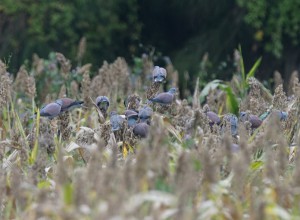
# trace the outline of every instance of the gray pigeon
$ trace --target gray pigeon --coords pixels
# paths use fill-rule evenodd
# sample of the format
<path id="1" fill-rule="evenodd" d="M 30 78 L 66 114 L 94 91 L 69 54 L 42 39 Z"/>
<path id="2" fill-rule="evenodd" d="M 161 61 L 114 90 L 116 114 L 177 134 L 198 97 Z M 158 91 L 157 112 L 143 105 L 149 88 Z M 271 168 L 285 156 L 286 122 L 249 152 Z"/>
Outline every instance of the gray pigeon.
<path id="1" fill-rule="evenodd" d="M 150 122 L 153 112 L 152 108 L 148 106 L 146 106 L 142 107 L 139 111 L 138 118 L 139 116 L 140 122 L 144 122 L 150 124 Z"/>
<path id="2" fill-rule="evenodd" d="M 219 125 L 221 123 L 221 119 L 219 117 L 216 113 L 212 111 L 209 111 L 205 113 L 206 115 L 209 119 L 210 120 L 209 125 L 212 126 L 215 124 Z"/>
<path id="3" fill-rule="evenodd" d="M 98 96 L 96 99 L 96 104 L 100 110 L 102 112 L 106 113 L 110 104 L 110 102 L 108 98 L 109 97 L 103 96 Z"/>
<path id="4" fill-rule="evenodd" d="M 146 123 L 142 122 L 137 124 L 136 124 L 133 129 L 133 133 L 137 136 L 142 138 L 146 138 L 148 134 L 149 130 L 149 125 Z"/>
<path id="5" fill-rule="evenodd" d="M 42 117 L 46 117 L 50 119 L 52 119 L 57 116 L 61 113 L 61 108 L 63 104 L 64 103 L 60 100 L 55 101 L 57 102 L 53 102 L 46 105 L 41 108 L 40 112 L 40 116 Z"/>
<path id="6" fill-rule="evenodd" d="M 132 127 L 137 123 L 138 119 L 138 113 L 136 111 L 132 110 L 126 110 L 125 113 L 124 113 L 127 120 L 128 126 L 131 127 Z"/>
<path id="7" fill-rule="evenodd" d="M 62 101 L 61 112 L 69 111 L 75 108 L 80 107 L 81 107 L 84 102 L 83 101 L 79 101 L 69 98 L 61 98 L 59 99 L 58 99 L 54 102 Z"/>
<path id="8" fill-rule="evenodd" d="M 238 133 L 238 119 L 234 114 L 228 113 L 230 114 L 226 114 L 223 118 L 223 122 L 222 125 L 224 125 L 224 122 L 229 124 L 231 129 L 231 132 L 232 136 L 236 136 Z"/>
<path id="9" fill-rule="evenodd" d="M 112 111 L 110 114 L 110 118 L 111 130 L 113 131 L 117 131 L 121 129 L 122 127 L 123 121 L 124 123 L 124 118 L 119 115 L 118 115 L 116 111 Z"/>
<path id="10" fill-rule="evenodd" d="M 164 105 L 167 105 L 172 103 L 174 98 L 174 96 L 176 93 L 176 88 L 171 88 L 168 92 L 164 92 L 157 95 L 156 97 L 148 99 L 150 100 L 150 101 Z"/>
<path id="11" fill-rule="evenodd" d="M 262 123 L 262 121 L 258 116 L 251 114 L 246 113 L 248 112 L 240 112 L 240 119 L 242 122 L 249 121 L 251 124 L 251 128 L 254 129 L 258 128 Z"/>
<path id="12" fill-rule="evenodd" d="M 155 66 L 153 71 L 152 73 L 153 77 L 153 81 L 156 82 L 157 82 L 161 83 L 165 81 L 166 79 L 167 74 L 166 69 L 163 68 L 158 66 Z"/>

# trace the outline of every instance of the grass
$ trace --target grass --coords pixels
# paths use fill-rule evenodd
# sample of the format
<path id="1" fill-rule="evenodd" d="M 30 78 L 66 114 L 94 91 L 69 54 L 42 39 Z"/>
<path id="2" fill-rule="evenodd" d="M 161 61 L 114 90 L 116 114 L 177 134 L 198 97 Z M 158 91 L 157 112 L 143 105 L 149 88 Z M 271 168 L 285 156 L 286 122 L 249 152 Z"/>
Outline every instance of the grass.
<path id="1" fill-rule="evenodd" d="M 227 82 L 215 81 L 201 92 L 196 90 L 192 104 L 178 99 L 170 106 L 155 106 L 148 137 L 140 140 L 125 126 L 121 132 L 114 133 L 110 131 L 109 119 L 104 117 L 96 108 L 92 101 L 99 95 L 109 96 L 111 103 L 109 111 L 116 110 L 121 114 L 125 109 L 123 102 L 126 97 L 133 94 L 140 97 L 144 105 L 147 101 L 146 97 L 162 90 L 162 86 L 152 85 L 148 76 L 154 66 L 151 60 L 143 58 L 139 64 L 140 71 L 132 74 L 124 59 L 119 58 L 111 64 L 105 62 L 98 72 L 90 72 L 90 65 L 85 65 L 72 69 L 69 61 L 61 54 L 57 54 L 57 59 L 46 60 L 35 58 L 40 67 L 32 66 L 30 70 L 20 69 L 22 75 L 11 81 L 6 73 L 5 65 L 1 64 L 0 73 L 1 114 L 0 123 L 0 219 L 108 219 L 112 218 L 129 219 L 142 219 L 146 218 L 163 219 L 300 219 L 299 209 L 300 159 L 298 154 L 299 138 L 299 84 L 296 77 L 292 87 L 292 94 L 286 95 L 280 88 L 273 94 L 252 76 L 260 61 L 259 59 L 249 73 L 240 78 L 233 76 L 233 81 Z M 208 125 L 209 120 L 200 104 L 200 98 L 204 97 L 210 109 L 218 113 L 221 118 L 231 112 L 238 114 L 238 109 L 260 115 L 268 110 L 277 109 L 289 113 L 287 121 L 279 121 L 271 113 L 257 130 L 251 130 L 247 124 L 239 122 L 238 136 L 232 136 L 228 127 L 221 129 L 215 124 L 212 128 Z M 87 108 L 79 108 L 51 121 L 40 116 L 38 110 L 36 119 L 29 118 L 42 106 L 34 103 L 46 103 L 64 95 L 84 100 Z M 55 83 L 51 76 L 58 80 L 59 86 L 66 86 L 60 92 L 36 79 L 49 76 L 49 82 Z M 169 67 L 168 77 L 175 77 L 177 73 L 174 68 Z M 239 145 L 237 152 L 232 150 L 233 142 Z M 237 80 L 243 80 L 239 83 L 243 88 L 235 87 Z M 219 83 L 227 86 L 220 89 Z"/>

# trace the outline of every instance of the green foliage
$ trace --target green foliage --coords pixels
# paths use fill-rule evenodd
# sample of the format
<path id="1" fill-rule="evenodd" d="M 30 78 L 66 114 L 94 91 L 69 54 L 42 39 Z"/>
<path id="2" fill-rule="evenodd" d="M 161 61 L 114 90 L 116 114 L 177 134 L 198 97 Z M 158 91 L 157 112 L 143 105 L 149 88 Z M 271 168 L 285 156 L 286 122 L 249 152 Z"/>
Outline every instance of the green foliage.
<path id="1" fill-rule="evenodd" d="M 238 115 L 239 113 L 239 104 L 236 96 L 233 92 L 231 88 L 232 87 L 230 87 L 226 85 L 220 85 L 222 90 L 225 91 L 226 95 L 226 106 L 229 112 L 234 113 L 232 114 Z"/>
<path id="2" fill-rule="evenodd" d="M 239 63 L 241 78 L 241 82 L 236 83 L 237 88 L 238 86 L 239 92 L 241 97 L 245 97 L 245 96 L 247 93 L 249 86 L 249 85 L 248 81 L 250 77 L 254 77 L 254 75 L 257 69 L 260 65 L 262 58 L 260 57 L 254 64 L 251 68 L 249 72 L 247 74 L 246 72 L 244 64 L 244 60 L 243 58 L 241 46 L 239 44 L 239 48 L 240 60 L 239 58 L 240 63 Z"/>
<path id="3" fill-rule="evenodd" d="M 95 63 L 102 59 L 111 59 L 120 55 L 128 57 L 130 51 L 134 50 L 133 43 L 139 37 L 141 25 L 137 19 L 137 0 L 123 1 L 119 0 L 115 1 L 92 0 L 82 1 L 84 0 L 66 1 L 63 3 L 59 1 L 35 1 L 31 0 L 25 1 L 7 0 L 3 0 L 0 7 L 0 11 L 3 17 L 11 21 L 7 25 L 14 25 L 14 22 L 22 24 L 16 29 L 9 27 L 1 34 L 0 39 L 7 40 L 8 43 L 6 53 L 13 51 L 20 51 L 19 59 L 23 60 L 35 53 L 45 56 L 53 49 L 57 51 L 62 52 L 68 57 L 76 57 L 77 45 L 83 36 L 87 38 L 87 49 L 86 58 Z"/>
<path id="4" fill-rule="evenodd" d="M 277 0 L 273 1 L 263 0 L 258 1 L 240 0 L 236 0 L 239 5 L 247 10 L 247 14 L 245 16 L 245 21 L 253 27 L 257 31 L 254 36 L 257 41 L 266 41 L 265 48 L 268 51 L 272 52 L 276 57 L 281 57 L 283 49 L 287 44 L 291 40 L 293 45 L 299 45 L 299 40 L 300 16 L 299 12 L 300 2 L 297 0 Z M 286 35 L 290 39 L 287 41 Z"/>

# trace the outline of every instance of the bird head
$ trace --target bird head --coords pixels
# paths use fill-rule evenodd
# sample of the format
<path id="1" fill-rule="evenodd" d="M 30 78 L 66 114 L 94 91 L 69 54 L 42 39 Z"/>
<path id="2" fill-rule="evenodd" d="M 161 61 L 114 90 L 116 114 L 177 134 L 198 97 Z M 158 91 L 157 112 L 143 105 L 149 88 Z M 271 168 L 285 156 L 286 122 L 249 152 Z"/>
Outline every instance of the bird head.
<path id="1" fill-rule="evenodd" d="M 171 88 L 168 92 L 172 94 L 176 94 L 177 90 L 176 88 Z"/>

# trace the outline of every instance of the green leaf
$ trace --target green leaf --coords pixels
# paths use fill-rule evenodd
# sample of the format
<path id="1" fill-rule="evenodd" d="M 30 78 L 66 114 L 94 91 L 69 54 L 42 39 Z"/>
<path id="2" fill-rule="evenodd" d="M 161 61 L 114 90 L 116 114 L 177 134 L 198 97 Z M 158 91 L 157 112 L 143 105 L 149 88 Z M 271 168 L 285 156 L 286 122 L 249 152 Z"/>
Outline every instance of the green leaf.
<path id="1" fill-rule="evenodd" d="M 255 161 L 253 162 L 252 162 L 250 166 L 251 170 L 255 171 L 256 170 L 260 169 L 264 164 L 263 161 Z"/>
<path id="2" fill-rule="evenodd" d="M 240 68 L 242 76 L 243 83 L 245 83 L 246 79 L 246 76 L 244 64 L 242 53 L 241 45 L 239 45 L 240 60 Z"/>
<path id="3" fill-rule="evenodd" d="M 213 90 L 217 88 L 223 81 L 221 80 L 215 79 L 217 80 L 214 80 L 210 82 L 207 84 L 206 85 L 203 89 L 200 94 L 200 102 L 202 103 L 205 99 L 205 98 L 209 93 L 210 90 Z"/>
<path id="4" fill-rule="evenodd" d="M 254 77 L 254 75 L 257 69 L 260 65 L 261 63 L 262 57 L 260 57 L 254 64 L 250 70 L 247 74 L 246 81 L 247 79 L 247 82 L 250 77 Z"/>
<path id="5" fill-rule="evenodd" d="M 225 93 L 226 91 L 226 106 L 229 112 L 234 114 L 237 115 L 239 114 L 239 106 L 238 101 L 230 86 L 225 85 L 221 85 L 220 87 Z"/>

